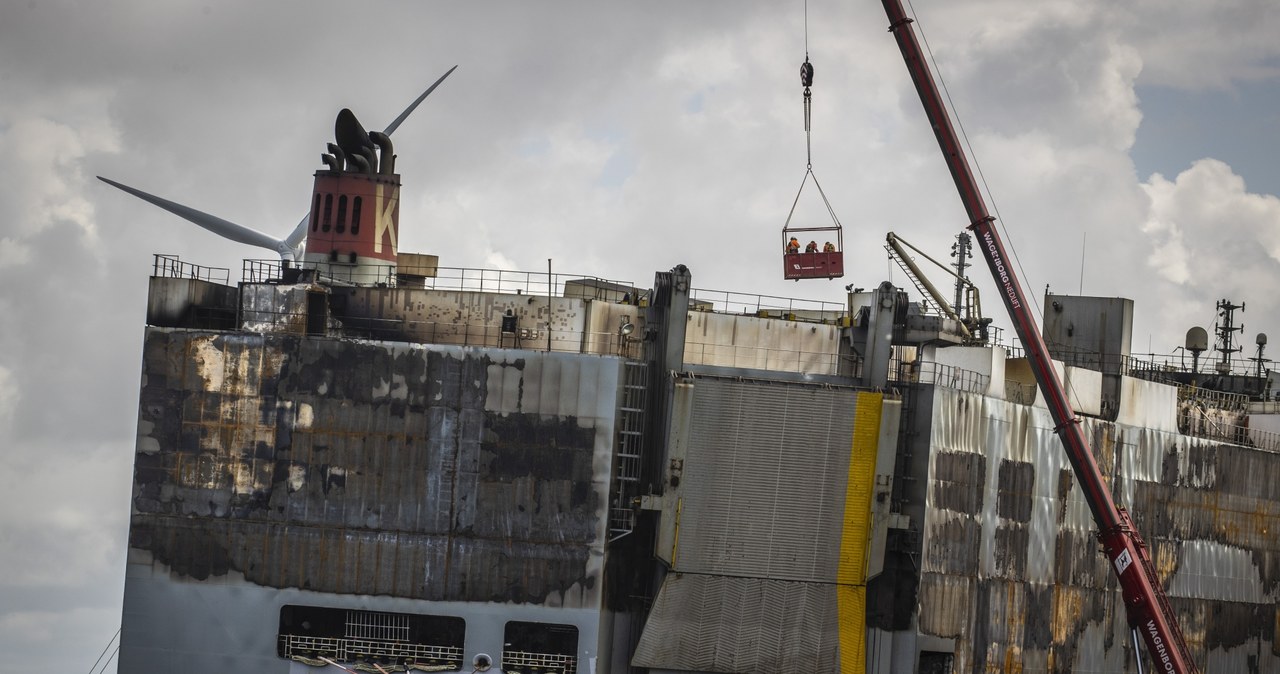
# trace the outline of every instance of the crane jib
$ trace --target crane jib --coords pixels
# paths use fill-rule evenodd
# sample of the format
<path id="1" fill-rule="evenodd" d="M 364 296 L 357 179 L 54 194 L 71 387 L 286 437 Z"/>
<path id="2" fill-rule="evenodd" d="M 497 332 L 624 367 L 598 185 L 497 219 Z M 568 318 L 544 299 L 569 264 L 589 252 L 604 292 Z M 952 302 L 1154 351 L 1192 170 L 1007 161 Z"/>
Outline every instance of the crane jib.
<path id="1" fill-rule="evenodd" d="M 1150 636 L 1150 642 L 1155 646 L 1160 663 L 1161 668 L 1167 672 L 1174 672 L 1175 668 L 1166 645 L 1161 637 L 1154 618 L 1148 620 L 1146 627 Z"/>
<path id="2" fill-rule="evenodd" d="M 1006 267 L 998 245 L 989 228 L 984 228 L 982 235 L 990 257 L 992 267 L 996 272 L 1001 283 L 1005 294 L 1013 309 L 1021 308 L 1022 304 L 1016 288 Z"/>
<path id="3" fill-rule="evenodd" d="M 982 238 L 981 248 L 998 285 L 1002 286 L 1005 303 L 1050 411 L 1072 467 L 1099 529 L 1099 538 L 1117 573 L 1126 609 L 1136 634 L 1140 632 L 1159 671 L 1177 674 L 1191 674 L 1198 671 L 1146 547 L 1127 512 L 1117 505 L 1109 492 L 1074 413 L 1062 382 L 1056 376 L 1048 349 L 1040 335 L 1035 318 L 1023 299 L 1021 285 L 988 213 L 928 65 L 915 38 L 911 20 L 906 15 L 901 0 L 882 0 L 898 45 L 971 221 L 970 227 Z"/>

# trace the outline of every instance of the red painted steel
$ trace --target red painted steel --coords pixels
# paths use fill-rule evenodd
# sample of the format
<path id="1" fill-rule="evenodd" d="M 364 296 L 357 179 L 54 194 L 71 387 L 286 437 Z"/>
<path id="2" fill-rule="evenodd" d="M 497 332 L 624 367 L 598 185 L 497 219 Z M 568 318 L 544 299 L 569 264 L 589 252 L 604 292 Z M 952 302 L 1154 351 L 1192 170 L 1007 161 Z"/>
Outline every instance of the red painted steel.
<path id="1" fill-rule="evenodd" d="M 781 239 L 784 252 L 784 280 L 794 280 L 820 278 L 832 279 L 842 277 L 844 273 L 843 242 L 842 228 L 837 224 L 833 226 L 805 227 L 796 227 L 784 226 Z M 806 239 L 819 247 L 818 252 L 790 252 L 788 245 L 792 237 L 796 237 L 800 247 L 807 247 Z M 829 244 L 834 247 L 834 251 L 827 252 L 823 250 Z"/>
<path id="2" fill-rule="evenodd" d="M 1024 293 L 968 163 L 900 0 L 882 0 L 895 36 L 967 212 L 973 230 L 1024 348 L 1077 478 L 1098 527 L 1098 536 L 1120 583 L 1131 626 L 1141 633 L 1158 672 L 1185 674 L 1198 672 L 1147 552 L 1147 548 L 1126 511 L 1116 505 L 1109 492 L 1063 386 L 1058 377 Z"/>
<path id="3" fill-rule="evenodd" d="M 784 278 L 788 280 L 794 280 L 816 278 L 838 278 L 843 276 L 843 252 L 825 252 L 807 253 L 784 253 Z"/>
<path id="4" fill-rule="evenodd" d="M 343 173 L 322 171 L 315 174 L 311 220 L 308 225 L 307 255 L 327 255 L 332 251 L 344 256 L 353 252 L 361 257 L 382 260 L 390 264 L 396 264 L 398 251 L 399 175 Z"/>

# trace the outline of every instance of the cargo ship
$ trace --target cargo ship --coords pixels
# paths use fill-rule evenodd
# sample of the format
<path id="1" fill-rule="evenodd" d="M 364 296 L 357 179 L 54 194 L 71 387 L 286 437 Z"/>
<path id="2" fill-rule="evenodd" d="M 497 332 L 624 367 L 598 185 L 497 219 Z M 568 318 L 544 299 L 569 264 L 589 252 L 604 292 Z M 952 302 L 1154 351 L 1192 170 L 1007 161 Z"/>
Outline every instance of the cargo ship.
<path id="1" fill-rule="evenodd" d="M 203 225 L 279 251 L 280 260 L 246 260 L 239 274 L 157 254 L 149 287 L 119 666 L 125 672 L 501 671 L 511 673 L 1106 672 L 1155 671 L 1109 559 L 1099 551 L 1093 507 L 1067 454 L 1033 359 L 996 339 L 980 316 L 962 316 L 924 286 L 919 298 L 887 281 L 854 287 L 837 303 L 698 289 L 694 267 L 679 265 L 641 283 L 598 275 L 444 267 L 437 256 L 399 251 L 399 179 L 389 132 L 370 133 L 343 110 L 296 235 L 277 241 L 122 185 L 113 184 Z M 1225 301 L 1213 356 L 1204 329 L 1187 333 L 1192 360 L 1132 353 L 1132 300 L 1045 293 L 1039 330 L 1109 496 L 1131 515 L 1191 659 L 1208 672 L 1280 672 L 1280 410 L 1274 373 L 1234 356 L 1233 302 Z M 831 275 L 833 251 L 783 254 L 824 256 L 807 268 Z"/>

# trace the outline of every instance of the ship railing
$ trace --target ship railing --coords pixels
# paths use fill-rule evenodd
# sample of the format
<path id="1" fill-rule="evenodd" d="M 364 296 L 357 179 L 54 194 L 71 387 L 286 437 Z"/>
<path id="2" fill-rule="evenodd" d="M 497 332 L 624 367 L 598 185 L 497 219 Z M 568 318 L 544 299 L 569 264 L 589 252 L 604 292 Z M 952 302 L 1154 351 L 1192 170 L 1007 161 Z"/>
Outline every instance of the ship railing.
<path id="1" fill-rule="evenodd" d="M 1170 372 L 1170 368 L 1157 362 L 1155 359 L 1123 354 L 1103 353 L 1087 350 L 1069 350 L 1060 345 L 1051 346 L 1052 357 L 1065 365 L 1110 374 L 1120 374 L 1162 383 L 1172 383 L 1164 374 Z"/>
<path id="2" fill-rule="evenodd" d="M 575 674 L 577 660 L 575 655 L 553 654 L 519 651 L 503 651 L 500 667 L 503 672 L 510 674 Z"/>
<path id="3" fill-rule="evenodd" d="M 289 264 L 292 269 L 317 271 L 319 280 L 338 284 L 414 288 L 539 296 L 570 297 L 619 301 L 625 296 L 639 303 L 642 291 L 627 281 L 612 280 L 588 275 L 475 268 L 436 267 L 434 276 L 402 275 L 403 270 L 393 265 L 364 265 L 360 267 L 301 261 Z M 285 276 L 283 262 L 275 260 L 243 260 L 242 281 L 249 283 L 277 282 Z"/>
<path id="4" fill-rule="evenodd" d="M 684 358 L 685 364 L 718 367 L 740 368 L 831 375 L 860 376 L 861 359 L 851 354 L 843 354 L 832 351 L 814 351 L 795 348 L 753 346 L 715 342 L 703 342 L 686 340 Z"/>
<path id="5" fill-rule="evenodd" d="M 1178 403 L 1192 403 L 1204 408 L 1232 411 L 1245 411 L 1249 408 L 1250 397 L 1243 394 L 1213 390 L 1195 386 L 1182 385 L 1178 387 Z"/>
<path id="6" fill-rule="evenodd" d="M 293 269 L 308 270 L 327 269 L 318 279 L 342 284 L 375 285 L 536 296 L 575 297 L 647 305 L 649 290 L 626 280 L 611 279 L 585 274 L 458 267 L 436 267 L 434 276 L 413 276 L 412 282 L 398 275 L 398 268 L 393 265 L 352 267 L 315 262 L 297 261 L 289 264 Z M 848 315 L 847 304 L 837 302 L 694 288 L 690 290 L 690 309 L 815 322 L 836 323 Z M 284 264 L 279 260 L 252 259 L 243 261 L 242 281 L 249 283 L 278 282 L 284 275 Z"/>
<path id="7" fill-rule="evenodd" d="M 1104 354 L 1084 349 L 1071 349 L 1059 344 L 1050 344 L 1052 357 L 1067 365 L 1109 373 L 1116 373 L 1161 383 L 1178 384 L 1177 380 L 1167 375 L 1174 373 L 1189 373 L 1195 365 L 1199 372 L 1207 376 L 1228 374 L 1246 376 L 1258 376 L 1258 363 L 1256 359 L 1234 358 L 1224 361 L 1205 355 L 1196 363 L 1195 359 L 1189 359 L 1184 349 L 1181 354 L 1140 353 L 1136 354 Z"/>
<path id="8" fill-rule="evenodd" d="M 985 393 L 988 389 L 990 382 L 990 376 L 975 371 L 930 361 L 918 362 L 909 363 L 909 365 L 901 370 L 902 374 L 909 377 L 908 381 L 912 383 L 928 384 L 975 393 Z"/>
<path id="9" fill-rule="evenodd" d="M 154 254 L 152 276 L 164 278 L 182 278 L 198 280 L 225 285 L 229 285 L 230 270 L 226 268 L 210 267 L 198 265 L 181 261 L 178 255 L 162 254 Z"/>
<path id="10" fill-rule="evenodd" d="M 423 278 L 423 287 L 430 289 L 529 295 L 534 296 L 575 297 L 590 300 L 622 301 L 625 295 L 629 301 L 638 302 L 642 299 L 638 296 L 646 291 L 637 288 L 629 281 L 607 279 L 589 275 L 473 268 L 459 268 L 439 267 L 436 276 Z"/>
<path id="11" fill-rule="evenodd" d="M 265 283 L 278 280 L 282 277 L 283 269 L 281 262 L 277 261 L 256 259 L 245 259 L 242 263 L 241 281 L 247 283 Z"/>
<path id="12" fill-rule="evenodd" d="M 690 309 L 724 313 L 789 319 L 799 321 L 836 323 L 848 314 L 847 304 L 842 303 L 773 296 L 694 288 L 690 290 Z"/>
<path id="13" fill-rule="evenodd" d="M 1250 442 L 1251 446 L 1271 452 L 1275 452 L 1280 453 L 1280 433 L 1251 428 L 1246 430 L 1247 436 Z"/>
<path id="14" fill-rule="evenodd" d="M 1246 417 L 1244 423 L 1236 423 L 1243 415 L 1213 409 L 1209 409 L 1193 404 L 1184 404 L 1179 407 L 1178 422 L 1179 431 L 1183 434 L 1193 437 L 1251 447 L 1265 451 L 1280 453 L 1280 433 L 1249 427 Z"/>
<path id="15" fill-rule="evenodd" d="M 303 261 L 295 261 L 288 264 L 290 269 L 312 272 L 317 280 L 337 285 L 393 286 L 396 281 L 396 267 L 392 265 L 334 265 Z M 285 277 L 285 264 L 279 260 L 245 259 L 242 264 L 242 281 L 246 283 L 269 283 L 278 282 Z"/>
<path id="16" fill-rule="evenodd" d="M 439 671 L 443 668 L 461 669 L 463 662 L 463 648 L 453 646 L 443 646 L 397 641 L 364 640 L 339 637 L 323 637 L 283 634 L 279 636 L 279 652 L 284 657 L 315 666 L 326 666 L 325 658 L 350 665 L 357 670 L 376 672 L 378 663 L 393 664 L 394 669 L 430 671 Z"/>
<path id="17" fill-rule="evenodd" d="M 1181 382 L 1173 375 L 1189 371 L 1190 367 L 1185 367 L 1175 362 L 1172 356 L 1153 354 L 1135 354 L 1120 357 L 1121 363 L 1118 369 L 1103 370 L 1107 372 L 1118 372 L 1134 378 L 1175 386 L 1181 386 Z"/>
<path id="18" fill-rule="evenodd" d="M 987 344 L 1004 348 L 1006 352 L 1006 357 L 1023 357 L 1023 351 L 1021 346 L 1012 342 L 1008 339 L 1004 329 L 998 326 L 992 325 L 988 325 L 987 330 L 988 339 Z"/>

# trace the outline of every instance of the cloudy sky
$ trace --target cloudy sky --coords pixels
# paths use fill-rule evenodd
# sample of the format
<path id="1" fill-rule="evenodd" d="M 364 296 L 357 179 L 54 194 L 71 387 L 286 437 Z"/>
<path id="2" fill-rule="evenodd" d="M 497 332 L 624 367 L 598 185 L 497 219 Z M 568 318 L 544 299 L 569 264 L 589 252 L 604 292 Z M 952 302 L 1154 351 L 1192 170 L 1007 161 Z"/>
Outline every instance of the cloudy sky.
<path id="1" fill-rule="evenodd" d="M 889 230 L 944 259 L 964 214 L 877 1 L 809 0 L 809 52 L 815 67 L 812 163 L 844 228 L 847 276 L 842 281 L 782 282 L 779 234 L 804 172 L 805 148 L 798 67 L 805 53 L 804 1 L 390 3 L 41 1 L 0 2 L 0 478 L 0 672 L 88 671 L 119 625 L 146 287 L 154 252 L 239 272 L 242 257 L 272 258 L 271 253 L 225 242 L 93 179 L 100 174 L 281 237 L 306 211 L 312 178 L 338 109 L 350 106 L 368 128 L 380 128 L 451 65 L 460 67 L 394 136 L 404 183 L 401 250 L 439 253 L 443 266 L 543 270 L 551 257 L 557 270 L 649 284 L 654 271 L 689 264 L 697 288 L 840 301 L 844 284 L 907 283 L 881 249 Z M 1137 301 L 1133 350 L 1171 353 L 1191 324 L 1211 328 L 1218 298 L 1243 302 L 1247 356 L 1259 330 L 1280 336 L 1280 6 L 1268 0 L 1219 0 L 1180 4 L 1147 0 L 917 0 L 915 8 L 1032 290 L 1129 297 Z M 829 223 L 812 189 L 801 194 L 797 223 Z M 993 286 L 979 269 L 989 311 L 999 312 Z"/>

